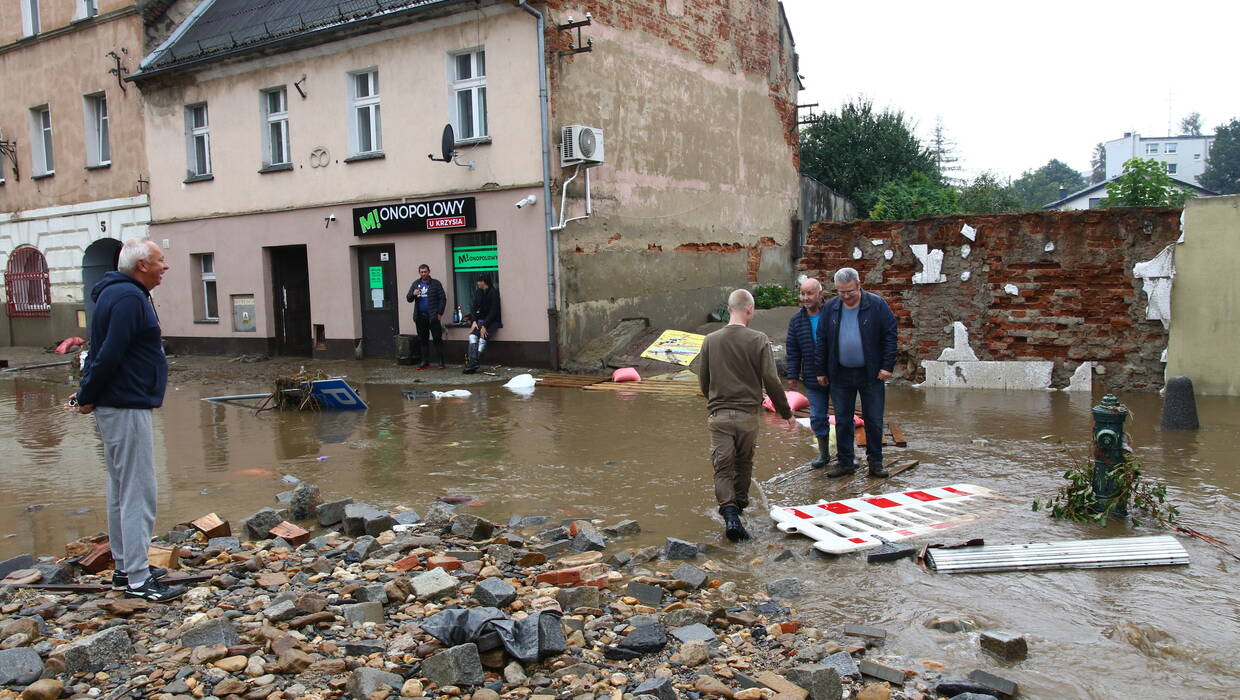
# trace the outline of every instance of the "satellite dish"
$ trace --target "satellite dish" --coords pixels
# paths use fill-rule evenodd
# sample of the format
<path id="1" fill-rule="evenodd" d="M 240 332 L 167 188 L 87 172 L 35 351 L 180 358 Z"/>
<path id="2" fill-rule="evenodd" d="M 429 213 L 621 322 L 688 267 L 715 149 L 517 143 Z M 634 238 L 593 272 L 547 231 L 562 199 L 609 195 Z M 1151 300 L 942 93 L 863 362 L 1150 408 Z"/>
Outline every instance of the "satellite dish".
<path id="1" fill-rule="evenodd" d="M 451 162 L 455 153 L 455 141 L 454 130 L 450 123 L 445 125 L 442 133 L 441 144 L 441 157 L 437 158 L 432 154 L 428 154 L 428 159 L 438 162 Z"/>

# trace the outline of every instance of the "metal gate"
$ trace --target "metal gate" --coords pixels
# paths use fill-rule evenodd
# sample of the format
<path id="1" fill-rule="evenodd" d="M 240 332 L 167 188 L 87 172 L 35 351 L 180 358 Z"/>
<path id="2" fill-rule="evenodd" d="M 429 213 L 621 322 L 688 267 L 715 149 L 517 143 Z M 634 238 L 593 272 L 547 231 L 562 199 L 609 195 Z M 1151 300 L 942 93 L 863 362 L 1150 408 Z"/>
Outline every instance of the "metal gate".
<path id="1" fill-rule="evenodd" d="M 5 274 L 5 280 L 7 313 L 9 317 L 48 317 L 51 313 L 51 304 L 50 283 L 47 264 L 43 254 L 36 248 L 29 246 L 21 246 L 13 251 L 9 259 Z"/>

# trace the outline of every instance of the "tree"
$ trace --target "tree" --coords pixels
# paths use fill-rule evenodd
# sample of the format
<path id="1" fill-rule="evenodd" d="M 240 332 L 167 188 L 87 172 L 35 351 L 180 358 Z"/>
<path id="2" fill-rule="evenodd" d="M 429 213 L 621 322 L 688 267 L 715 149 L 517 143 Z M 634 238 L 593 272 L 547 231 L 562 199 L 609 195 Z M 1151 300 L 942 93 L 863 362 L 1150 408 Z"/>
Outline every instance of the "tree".
<path id="1" fill-rule="evenodd" d="M 954 189 L 940 185 L 923 172 L 915 172 L 902 181 L 890 181 L 883 185 L 878 192 L 875 203 L 869 213 L 869 219 L 913 219 L 923 216 L 958 213 L 957 195 Z"/>
<path id="2" fill-rule="evenodd" d="M 1183 206 L 1185 200 L 1193 195 L 1192 191 L 1175 185 L 1166 171 L 1166 166 L 1163 162 L 1153 159 L 1131 158 L 1124 163 L 1123 172 L 1107 185 L 1107 195 L 1098 205 L 1103 208 L 1126 206 Z"/>
<path id="3" fill-rule="evenodd" d="M 955 149 L 956 143 L 948 138 L 940 116 L 936 121 L 929 149 L 935 164 L 938 183 L 953 186 L 965 183 L 959 175 L 961 168 Z"/>
<path id="4" fill-rule="evenodd" d="M 1192 112 L 1181 120 L 1180 125 L 1180 130 L 1181 134 L 1196 136 L 1201 136 L 1202 122 L 1200 112 Z"/>
<path id="5" fill-rule="evenodd" d="M 1100 142 L 1095 146 L 1091 162 L 1091 172 L 1089 180 L 1089 184 L 1096 184 L 1106 180 L 1106 151 L 1104 143 Z"/>
<path id="6" fill-rule="evenodd" d="M 1084 188 L 1086 184 L 1084 175 L 1057 159 L 1052 159 L 1045 165 L 1033 171 L 1026 171 L 1011 184 L 1025 210 L 1037 210 L 1047 204 L 1060 199 L 1060 190 L 1063 189 L 1070 193 Z"/>
<path id="7" fill-rule="evenodd" d="M 888 109 L 875 111 L 872 102 L 862 97 L 843 104 L 837 113 L 825 114 L 801 132 L 801 168 L 803 173 L 816 179 L 854 201 L 860 211 L 869 211 L 875 203 L 878 191 L 886 182 L 902 180 L 917 171 L 933 178 L 937 177 L 937 171 L 930 153 L 914 135 L 912 127 L 901 111 Z"/>
<path id="8" fill-rule="evenodd" d="M 1229 123 L 1217 127 L 1213 144 L 1210 149 L 1205 170 L 1198 180 L 1201 186 L 1221 194 L 1231 194 L 1240 193 L 1240 120 L 1232 118 Z"/>
<path id="9" fill-rule="evenodd" d="M 985 172 L 980 174 L 959 191 L 959 213 L 968 214 L 981 214 L 1000 213 L 1021 211 L 1023 207 L 1020 199 L 1013 190 L 1010 183 L 1004 183 L 993 173 Z"/>

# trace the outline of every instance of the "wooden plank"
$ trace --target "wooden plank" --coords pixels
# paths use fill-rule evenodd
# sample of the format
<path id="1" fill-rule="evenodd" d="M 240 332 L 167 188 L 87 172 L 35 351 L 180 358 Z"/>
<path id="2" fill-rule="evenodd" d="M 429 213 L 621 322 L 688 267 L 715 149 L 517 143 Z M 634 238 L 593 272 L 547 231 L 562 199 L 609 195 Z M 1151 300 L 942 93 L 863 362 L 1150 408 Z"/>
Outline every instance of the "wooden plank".
<path id="1" fill-rule="evenodd" d="M 907 442 L 902 429 L 898 423 L 890 422 L 887 425 L 890 435 L 895 446 L 902 447 L 907 447 Z"/>
<path id="2" fill-rule="evenodd" d="M 576 388 L 609 380 L 609 377 L 604 376 L 582 375 L 550 373 L 538 376 L 538 385 L 550 387 L 569 388 Z"/>

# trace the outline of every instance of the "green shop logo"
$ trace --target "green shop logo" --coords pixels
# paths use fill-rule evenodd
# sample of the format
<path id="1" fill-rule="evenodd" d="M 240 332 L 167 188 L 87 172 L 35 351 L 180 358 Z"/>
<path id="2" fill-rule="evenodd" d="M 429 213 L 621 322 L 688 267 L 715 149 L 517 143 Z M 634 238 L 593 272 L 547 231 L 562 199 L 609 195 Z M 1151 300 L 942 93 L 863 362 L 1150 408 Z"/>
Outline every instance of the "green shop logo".
<path id="1" fill-rule="evenodd" d="M 468 270 L 483 271 L 498 270 L 498 254 L 496 245 L 480 246 L 458 247 L 453 250 L 455 263 L 454 267 L 457 271 Z"/>
<path id="2" fill-rule="evenodd" d="M 381 228 L 381 224 L 379 216 L 379 209 L 375 208 L 365 215 L 358 218 L 359 225 L 362 234 Z"/>

